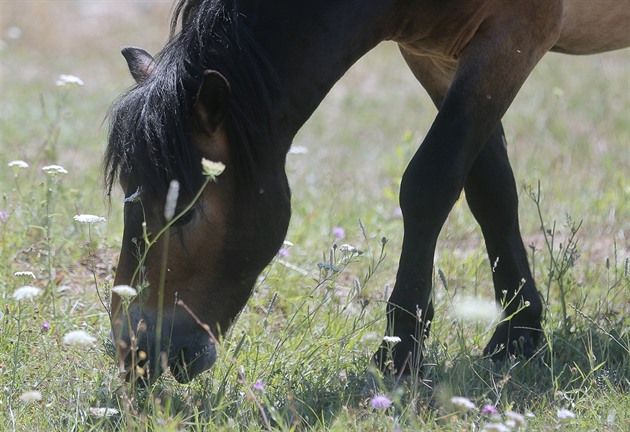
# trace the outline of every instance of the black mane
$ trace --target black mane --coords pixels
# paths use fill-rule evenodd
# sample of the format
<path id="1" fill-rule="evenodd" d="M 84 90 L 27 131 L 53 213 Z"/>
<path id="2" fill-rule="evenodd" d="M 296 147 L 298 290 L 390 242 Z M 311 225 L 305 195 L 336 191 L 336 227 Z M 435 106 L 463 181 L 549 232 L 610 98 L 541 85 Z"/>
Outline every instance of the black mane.
<path id="1" fill-rule="evenodd" d="M 270 142 L 268 138 L 268 115 L 270 103 L 269 84 L 275 78 L 265 56 L 253 38 L 243 16 L 238 13 L 237 0 L 180 0 L 176 5 L 171 24 L 171 35 L 167 44 L 156 57 L 156 65 L 150 77 L 125 93 L 113 104 L 109 119 L 109 137 L 104 159 L 104 171 L 108 194 L 120 175 L 127 177 L 136 185 L 141 186 L 145 198 L 164 199 L 170 180 L 178 179 L 184 196 L 192 196 L 202 184 L 201 157 L 190 141 L 191 133 L 190 127 L 195 99 L 200 87 L 204 71 L 210 69 L 220 72 L 230 83 L 232 97 L 224 126 L 226 131 L 239 179 L 248 184 L 255 176 L 255 162 L 263 150 L 260 146 Z M 177 24 L 181 21 L 180 29 L 177 33 Z"/>

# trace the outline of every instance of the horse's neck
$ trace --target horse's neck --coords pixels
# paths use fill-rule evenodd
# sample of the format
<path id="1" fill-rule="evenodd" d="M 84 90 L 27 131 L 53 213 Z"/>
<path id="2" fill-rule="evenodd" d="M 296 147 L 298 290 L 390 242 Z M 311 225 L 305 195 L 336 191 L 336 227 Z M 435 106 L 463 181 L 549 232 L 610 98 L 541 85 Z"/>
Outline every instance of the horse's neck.
<path id="1" fill-rule="evenodd" d="M 275 0 L 273 7 L 261 8 L 254 18 L 254 35 L 270 59 L 280 80 L 281 88 L 272 108 L 273 118 L 279 133 L 288 145 L 295 134 L 313 112 L 331 88 L 351 66 L 356 61 L 381 41 L 390 37 L 394 19 L 393 6 L 396 1 L 376 0 L 369 5 L 369 0 L 339 0 L 330 2 L 319 0 Z"/>

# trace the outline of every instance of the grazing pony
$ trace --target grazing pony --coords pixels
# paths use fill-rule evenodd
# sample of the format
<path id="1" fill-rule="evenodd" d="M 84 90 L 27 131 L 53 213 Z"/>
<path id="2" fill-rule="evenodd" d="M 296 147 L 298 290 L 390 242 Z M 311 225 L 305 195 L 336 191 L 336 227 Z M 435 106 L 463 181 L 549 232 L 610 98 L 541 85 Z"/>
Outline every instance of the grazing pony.
<path id="1" fill-rule="evenodd" d="M 315 0 L 179 0 L 174 9 L 169 42 L 155 59 L 141 48 L 123 48 L 131 74 L 138 83 L 115 102 L 110 117 L 109 139 L 104 162 L 108 191 L 119 181 L 125 194 L 123 241 L 114 283 L 144 288 L 138 297 L 126 304 L 115 293 L 112 297 L 112 327 L 120 361 L 151 383 L 168 366 L 177 380 L 185 383 L 215 363 L 217 338 L 225 332 L 248 300 L 257 277 L 276 254 L 285 237 L 290 217 L 290 191 L 285 172 L 286 155 L 295 135 L 339 78 L 361 57 L 383 40 L 396 41 L 406 62 L 440 111 L 404 173 L 400 190 L 400 204 L 404 220 L 404 236 L 395 285 L 387 305 L 387 335 L 399 337 L 389 361 L 385 345 L 378 349 L 373 359 L 384 372 L 411 373 L 422 364 L 422 347 L 434 315 L 431 298 L 433 257 L 439 232 L 462 189 L 484 236 L 490 262 L 497 264 L 492 273 L 496 300 L 507 302 L 505 314 L 512 317 L 498 326 L 483 353 L 497 360 L 516 354 L 532 356 L 542 336 L 541 321 L 543 306 L 530 271 L 519 229 L 517 192 L 507 153 L 501 119 L 528 75 L 547 51 L 587 54 L 623 48 L 630 44 L 630 0 Z M 209 178 L 202 172 L 202 157 L 225 165 Z M 165 206 L 167 193 L 176 191 L 174 180 L 179 184 L 179 195 Z M 173 211 L 184 213 L 165 229 Z"/>

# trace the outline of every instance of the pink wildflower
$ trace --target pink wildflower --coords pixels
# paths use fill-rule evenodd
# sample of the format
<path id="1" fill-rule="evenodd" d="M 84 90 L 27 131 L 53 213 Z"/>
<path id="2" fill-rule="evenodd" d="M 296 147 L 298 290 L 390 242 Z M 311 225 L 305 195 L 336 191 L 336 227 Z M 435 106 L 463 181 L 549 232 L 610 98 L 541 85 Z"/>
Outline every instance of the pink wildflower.
<path id="1" fill-rule="evenodd" d="M 383 394 L 378 394 L 371 399 L 370 402 L 372 408 L 377 409 L 383 410 L 388 408 L 392 405 L 392 401 L 386 396 Z"/>

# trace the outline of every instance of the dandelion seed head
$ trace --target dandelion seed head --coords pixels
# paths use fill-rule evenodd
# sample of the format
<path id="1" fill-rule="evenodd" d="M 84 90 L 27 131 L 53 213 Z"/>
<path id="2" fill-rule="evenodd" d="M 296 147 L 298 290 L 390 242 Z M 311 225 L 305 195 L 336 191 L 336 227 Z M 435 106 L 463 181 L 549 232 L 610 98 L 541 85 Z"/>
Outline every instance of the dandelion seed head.
<path id="1" fill-rule="evenodd" d="M 465 298 L 456 302 L 454 308 L 454 315 L 462 321 L 471 322 L 483 322 L 490 323 L 500 318 L 501 314 L 501 310 L 494 301 L 491 301 L 478 298 Z"/>
<path id="2" fill-rule="evenodd" d="M 376 395 L 370 400 L 370 404 L 373 409 L 377 409 L 382 410 L 389 408 L 392 404 L 392 402 L 386 395 L 382 394 L 377 394 L 379 395 Z"/>
<path id="3" fill-rule="evenodd" d="M 78 77 L 74 75 L 66 74 L 61 74 L 56 81 L 56 85 L 59 86 L 74 85 L 83 86 L 84 84 L 83 80 Z"/>
<path id="4" fill-rule="evenodd" d="M 65 334 L 63 338 L 63 343 L 68 345 L 79 346 L 85 346 L 92 345 L 97 339 L 86 332 L 82 330 L 75 330 L 77 331 L 72 331 Z"/>
<path id="5" fill-rule="evenodd" d="M 111 291 L 124 298 L 128 298 L 133 297 L 137 295 L 137 290 L 132 287 L 128 285 L 117 285 L 112 288 Z"/>
<path id="6" fill-rule="evenodd" d="M 19 397 L 23 402 L 28 403 L 37 402 L 42 400 L 42 393 L 36 390 L 30 390 L 32 391 L 27 391 L 22 393 Z"/>
<path id="7" fill-rule="evenodd" d="M 19 169 L 25 169 L 29 167 L 29 164 L 22 160 L 15 160 L 8 163 L 8 167 Z"/>
<path id="8" fill-rule="evenodd" d="M 43 167 L 42 166 L 42 170 L 46 173 L 52 176 L 59 174 L 64 175 L 69 173 L 66 169 L 59 165 L 48 165 Z"/>
<path id="9" fill-rule="evenodd" d="M 41 293 L 42 289 L 32 286 L 22 286 L 14 291 L 13 296 L 14 300 L 18 301 L 32 299 Z"/>
<path id="10" fill-rule="evenodd" d="M 84 224 L 91 224 L 103 222 L 106 222 L 106 218 L 98 216 L 89 214 L 81 214 L 79 215 L 75 215 L 73 218 L 75 221 Z"/>
<path id="11" fill-rule="evenodd" d="M 211 161 L 205 158 L 202 158 L 202 166 L 203 174 L 209 177 L 212 181 L 216 181 L 216 177 L 217 177 L 223 173 L 225 169 L 225 165 L 221 162 Z"/>
<path id="12" fill-rule="evenodd" d="M 460 412 L 466 412 L 468 411 L 476 408 L 476 406 L 472 401 L 467 398 L 458 396 L 455 396 L 450 399 L 451 404 L 458 408 Z"/>

